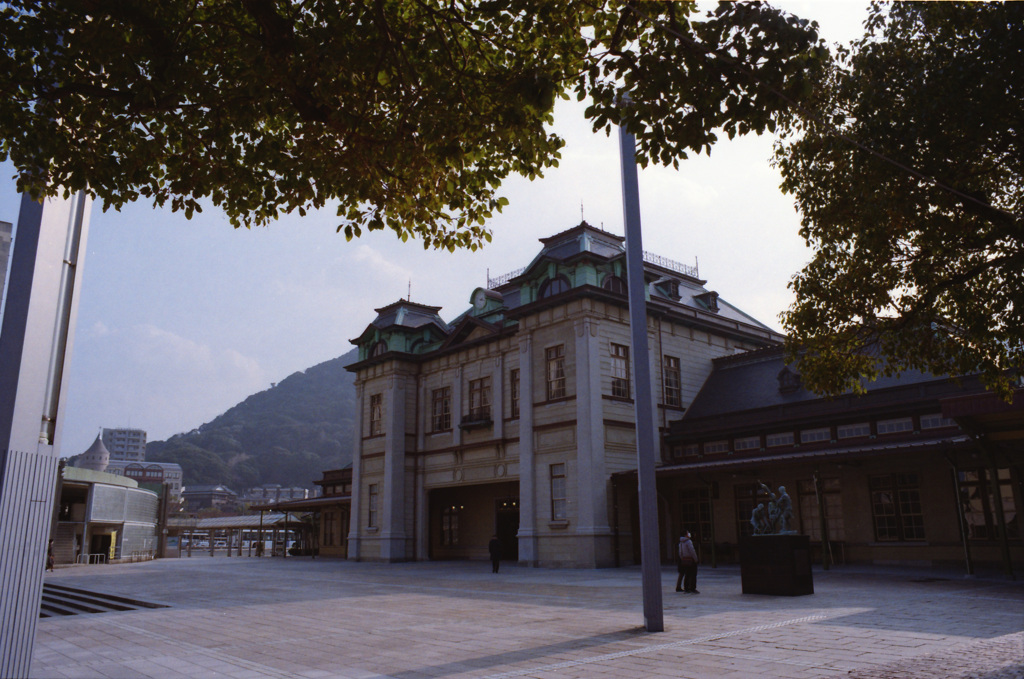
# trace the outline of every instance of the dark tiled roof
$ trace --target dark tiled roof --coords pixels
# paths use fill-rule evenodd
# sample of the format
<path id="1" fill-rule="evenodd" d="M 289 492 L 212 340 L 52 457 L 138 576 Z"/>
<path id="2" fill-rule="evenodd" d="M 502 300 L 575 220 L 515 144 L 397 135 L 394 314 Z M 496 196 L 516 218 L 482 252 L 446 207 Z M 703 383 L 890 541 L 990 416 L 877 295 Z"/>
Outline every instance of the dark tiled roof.
<path id="1" fill-rule="evenodd" d="M 787 366 L 782 348 L 771 348 L 715 360 L 712 372 L 689 408 L 684 419 L 691 419 L 721 415 L 756 409 L 820 400 L 823 398 L 799 385 L 791 391 L 780 390 L 779 376 Z M 881 377 L 875 381 L 865 381 L 864 386 L 868 393 L 896 387 L 903 387 L 926 382 L 945 381 L 948 377 L 939 377 L 911 370 L 898 377 Z"/>

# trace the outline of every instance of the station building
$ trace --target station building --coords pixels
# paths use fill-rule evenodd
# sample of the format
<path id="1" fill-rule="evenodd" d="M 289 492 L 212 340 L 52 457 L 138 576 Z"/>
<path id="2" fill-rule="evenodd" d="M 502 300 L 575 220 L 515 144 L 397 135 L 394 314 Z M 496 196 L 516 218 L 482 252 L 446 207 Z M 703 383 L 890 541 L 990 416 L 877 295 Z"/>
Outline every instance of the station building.
<path id="1" fill-rule="evenodd" d="M 526 266 L 471 292 L 469 309 L 448 323 L 437 307 L 401 300 L 376 310 L 377 316 L 353 342 L 359 349 L 359 360 L 347 368 L 356 374 L 357 413 L 348 555 L 351 559 L 387 561 L 486 558 L 489 539 L 497 534 L 508 559 L 540 566 L 603 567 L 633 562 L 636 491 L 612 485 L 613 475 L 636 468 L 634 405 L 624 239 L 584 223 L 542 240 L 539 254 Z M 681 418 L 712 370 L 712 359 L 780 345 L 782 336 L 719 297 L 693 268 L 646 252 L 647 326 L 658 441 Z"/>
<path id="2" fill-rule="evenodd" d="M 347 368 L 356 374 L 357 415 L 346 555 L 358 560 L 486 559 L 489 539 L 497 534 L 507 559 L 540 566 L 606 567 L 639 561 L 633 383 L 623 238 L 583 224 L 542 240 L 540 252 L 528 265 L 471 292 L 469 309 L 447 323 L 437 307 L 401 300 L 376 310 L 377 316 L 356 340 L 360 359 Z M 1024 562 L 1020 512 L 1024 505 L 1024 394 L 1005 404 L 973 377 L 955 379 L 912 372 L 866 384 L 866 393 L 826 399 L 807 391 L 781 349 L 783 337 L 710 291 L 694 268 L 645 252 L 648 339 L 658 454 L 657 480 L 661 555 L 671 563 L 680 532 L 692 531 L 704 564 L 738 560 L 738 542 L 751 532 L 750 513 L 765 497 L 761 485 L 786 488 L 793 501 L 795 530 L 810 536 L 815 557 L 826 565 L 847 562 L 923 565 L 952 564 L 1000 566 L 1010 574 Z"/>

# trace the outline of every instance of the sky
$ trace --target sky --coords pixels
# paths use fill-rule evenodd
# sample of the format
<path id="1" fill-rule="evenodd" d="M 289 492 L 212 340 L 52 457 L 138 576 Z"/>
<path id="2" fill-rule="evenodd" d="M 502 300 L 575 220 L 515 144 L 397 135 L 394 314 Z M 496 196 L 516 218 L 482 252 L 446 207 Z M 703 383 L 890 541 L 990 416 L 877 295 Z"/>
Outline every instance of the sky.
<path id="1" fill-rule="evenodd" d="M 618 137 L 592 133 L 579 103 L 563 101 L 556 106 L 554 128 L 567 142 L 559 165 L 540 179 L 509 178 L 502 191 L 511 203 L 489 223 L 493 242 L 475 253 L 427 251 L 416 240 L 403 243 L 390 233 L 371 233 L 348 243 L 337 231 L 333 208 L 303 217 L 289 216 L 265 228 L 233 229 L 224 215 L 212 207 L 191 219 L 141 202 L 114 212 L 93 204 L 65 411 L 61 456 L 79 455 L 92 443 L 102 426 L 146 429 L 150 442 L 192 430 L 246 398 L 299 371 L 346 353 L 380 308 L 401 298 L 440 307 L 442 318 L 449 321 L 467 309 L 471 292 L 492 278 L 526 265 L 542 247 L 538 240 L 577 225 L 581 219 L 619 235 L 623 233 Z M 752 136 L 716 143 L 710 156 L 692 156 L 676 169 L 648 168 L 639 173 L 644 249 L 686 264 L 697 264 L 708 289 L 778 331 L 780 315 L 793 300 L 787 282 L 809 259 L 792 198 L 779 192 L 780 176 L 769 164 L 773 138 Z M 773 2 L 794 14 L 819 21 L 821 36 L 831 43 L 859 38 L 868 2 Z M 19 203 L 10 163 L 0 163 L 0 220 L 17 223 Z"/>

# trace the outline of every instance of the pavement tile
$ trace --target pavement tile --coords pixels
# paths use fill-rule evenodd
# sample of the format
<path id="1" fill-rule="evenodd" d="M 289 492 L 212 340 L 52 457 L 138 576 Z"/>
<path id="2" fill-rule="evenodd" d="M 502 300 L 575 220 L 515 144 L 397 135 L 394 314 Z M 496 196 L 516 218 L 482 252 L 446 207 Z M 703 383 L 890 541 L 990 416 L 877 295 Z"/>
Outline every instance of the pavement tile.
<path id="1" fill-rule="evenodd" d="M 964 579 L 952 573 L 926 583 L 913 581 L 934 572 L 846 567 L 815 573 L 815 595 L 789 598 L 741 595 L 737 568 L 702 569 L 701 597 L 673 597 L 674 571 L 664 570 L 665 633 L 649 634 L 642 630 L 640 575 L 637 567 L 594 571 L 508 568 L 497 579 L 479 562 L 377 564 L 318 559 L 229 559 L 209 557 L 63 569 L 46 576 L 68 584 L 168 603 L 172 608 L 40 620 L 31 677 L 38 679 L 78 676 L 87 679 L 186 677 L 190 679 L 384 679 L 555 677 L 566 679 L 771 676 L 786 679 L 849 676 L 858 679 L 946 677 L 1009 679 L 1024 663 L 1024 585 L 994 576 Z"/>

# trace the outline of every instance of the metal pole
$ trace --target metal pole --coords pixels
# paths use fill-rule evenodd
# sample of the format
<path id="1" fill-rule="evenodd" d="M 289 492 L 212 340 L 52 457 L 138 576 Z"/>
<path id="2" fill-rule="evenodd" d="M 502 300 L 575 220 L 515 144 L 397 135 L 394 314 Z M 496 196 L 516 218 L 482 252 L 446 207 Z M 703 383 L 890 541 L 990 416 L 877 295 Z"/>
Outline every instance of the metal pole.
<path id="1" fill-rule="evenodd" d="M 831 558 L 831 552 L 826 512 L 826 506 L 820 474 L 820 470 L 816 470 L 814 474 L 813 479 L 818 507 L 819 515 L 819 526 L 821 542 L 822 556 L 822 566 L 825 571 L 829 570 Z"/>
<path id="2" fill-rule="evenodd" d="M 650 632 L 664 631 L 657 504 L 656 491 L 654 424 L 650 375 L 644 271 L 643 265 L 637 165 L 635 158 L 635 137 L 621 124 L 619 130 L 621 168 L 626 245 L 627 279 L 635 392 L 634 399 L 637 452 L 640 537 L 645 628 Z"/>
<path id="3" fill-rule="evenodd" d="M 989 466 L 990 483 L 989 484 L 990 496 L 993 502 L 998 525 L 1002 557 L 1005 574 L 1012 580 L 1016 580 L 1013 568 L 1012 560 L 1008 538 L 1008 533 L 997 467 L 994 456 L 990 450 L 985 450 Z"/>
<path id="4" fill-rule="evenodd" d="M 963 510 L 962 493 L 959 481 L 959 471 L 955 462 L 947 455 L 951 465 L 954 494 L 954 498 L 956 505 L 956 510 L 962 545 L 964 552 L 966 576 L 974 576 L 974 569 L 969 538 L 969 534 Z"/>
<path id="5" fill-rule="evenodd" d="M 714 500 L 714 486 L 713 482 L 708 482 L 708 510 L 710 535 L 711 567 L 717 569 L 716 531 L 715 523 Z"/>

